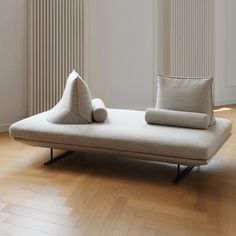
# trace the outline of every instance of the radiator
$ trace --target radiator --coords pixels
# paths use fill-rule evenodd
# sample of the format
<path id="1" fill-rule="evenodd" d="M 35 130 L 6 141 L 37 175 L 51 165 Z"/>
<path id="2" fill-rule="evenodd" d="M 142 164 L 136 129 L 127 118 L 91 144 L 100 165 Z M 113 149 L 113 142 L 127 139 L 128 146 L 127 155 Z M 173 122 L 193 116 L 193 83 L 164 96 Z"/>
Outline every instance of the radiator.
<path id="1" fill-rule="evenodd" d="M 160 2 L 159 7 L 161 7 L 158 12 L 162 14 L 159 18 L 159 30 L 158 32 L 162 38 L 159 45 L 161 55 L 159 55 L 159 72 L 162 74 L 184 77 L 201 77 L 214 76 L 214 0 L 159 0 Z"/>
<path id="2" fill-rule="evenodd" d="M 83 0 L 29 0 L 28 3 L 28 65 L 28 105 L 29 115 L 40 113 L 53 107 L 58 102 L 62 95 L 68 74 L 74 69 L 83 75 Z"/>

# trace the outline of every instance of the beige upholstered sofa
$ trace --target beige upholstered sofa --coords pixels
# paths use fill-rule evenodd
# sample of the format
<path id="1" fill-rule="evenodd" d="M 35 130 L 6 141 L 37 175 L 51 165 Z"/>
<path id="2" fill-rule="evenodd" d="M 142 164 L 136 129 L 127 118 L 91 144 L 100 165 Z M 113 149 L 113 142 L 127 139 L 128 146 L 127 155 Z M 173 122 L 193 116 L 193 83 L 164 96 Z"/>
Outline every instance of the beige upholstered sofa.
<path id="1" fill-rule="evenodd" d="M 203 111 L 207 108 L 212 121 L 215 125 L 210 125 L 205 129 L 198 129 L 159 125 L 150 125 L 145 122 L 145 111 L 110 109 L 107 110 L 108 116 L 104 123 L 92 122 L 93 106 L 90 93 L 86 84 L 79 76 L 76 72 L 72 72 L 68 79 L 64 94 L 60 102 L 51 110 L 25 119 L 15 123 L 10 128 L 10 136 L 16 140 L 34 146 L 46 147 L 51 149 L 51 159 L 45 164 L 51 164 L 70 153 L 54 158 L 53 157 L 53 149 L 58 149 L 70 151 L 91 151 L 107 153 L 154 161 L 176 164 L 178 165 L 178 172 L 174 182 L 177 182 L 194 167 L 207 164 L 229 137 L 231 133 L 232 126 L 229 120 L 218 118 L 215 119 L 212 113 L 211 100 L 211 94 L 212 80 L 172 80 L 162 80 L 164 88 L 159 93 L 159 106 L 164 107 L 161 103 L 170 104 L 173 108 L 176 98 L 180 97 L 180 102 L 183 100 L 181 96 L 187 91 L 188 100 L 184 104 L 184 109 L 193 109 L 194 105 L 199 112 L 208 113 Z M 180 173 L 180 165 L 188 166 Z M 168 89 L 171 89 L 170 96 L 167 96 Z M 182 88 L 191 85 L 188 90 Z M 203 107 L 200 97 L 203 97 Z M 181 104 L 177 101 L 178 108 Z M 99 121 L 102 116 L 98 113 L 99 117 Z M 161 88 L 161 82 L 158 87 Z M 194 94 L 194 98 L 190 97 Z M 202 106 L 203 110 L 199 110 Z M 206 101 L 209 101 L 207 106 Z"/>
<path id="2" fill-rule="evenodd" d="M 90 151 L 119 154 L 123 156 L 128 156 L 147 160 L 177 164 L 192 167 L 207 164 L 229 137 L 231 133 L 231 121 L 220 118 L 216 118 L 216 124 L 206 130 L 164 126 L 146 124 L 144 120 L 145 112 L 141 111 L 128 110 L 108 109 L 109 116 L 105 123 L 79 124 L 76 125 L 72 124 L 55 124 L 49 123 L 46 119 L 46 112 L 25 119 L 15 123 L 10 128 L 10 136 L 16 140 L 30 145 L 50 148 L 74 151 Z"/>

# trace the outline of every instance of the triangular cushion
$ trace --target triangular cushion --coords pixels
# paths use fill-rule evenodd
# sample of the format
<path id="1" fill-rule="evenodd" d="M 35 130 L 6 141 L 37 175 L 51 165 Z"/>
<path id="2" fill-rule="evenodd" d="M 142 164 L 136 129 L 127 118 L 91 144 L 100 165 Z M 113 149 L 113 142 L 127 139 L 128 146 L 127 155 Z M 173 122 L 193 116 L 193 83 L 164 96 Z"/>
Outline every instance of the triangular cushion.
<path id="1" fill-rule="evenodd" d="M 69 76 L 67 80 L 65 89 L 62 97 L 58 104 L 47 113 L 46 118 L 49 122 L 59 124 L 83 124 L 92 122 L 92 106 L 91 95 L 88 87 L 84 80 L 83 80 L 75 70 Z"/>

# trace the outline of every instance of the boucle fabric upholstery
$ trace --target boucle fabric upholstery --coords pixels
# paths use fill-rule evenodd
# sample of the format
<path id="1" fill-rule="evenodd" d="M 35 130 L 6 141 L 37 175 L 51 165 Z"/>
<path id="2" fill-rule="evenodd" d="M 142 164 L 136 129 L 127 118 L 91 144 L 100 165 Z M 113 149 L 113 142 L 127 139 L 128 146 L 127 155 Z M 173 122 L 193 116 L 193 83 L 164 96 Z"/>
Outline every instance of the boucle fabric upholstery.
<path id="1" fill-rule="evenodd" d="M 92 109 L 93 119 L 98 122 L 104 122 L 107 118 L 107 114 L 108 116 L 107 110 L 104 103 L 101 99 L 97 98 L 96 98 L 92 100 Z"/>
<path id="2" fill-rule="evenodd" d="M 207 163 L 223 144 L 231 134 L 231 121 L 220 118 L 216 118 L 216 124 L 205 130 L 174 127 L 155 125 L 149 125 L 144 121 L 145 111 L 139 111 L 112 109 L 108 109 L 109 118 L 103 123 L 60 125 L 47 122 L 46 118 L 47 112 L 36 115 L 15 123 L 10 128 L 10 135 L 17 140 L 35 144 L 33 145 L 56 147 L 65 150 L 84 148 L 99 150 L 106 150 L 112 152 L 130 153 L 138 156 L 142 154 L 152 156 L 154 160 L 160 160 L 165 162 L 164 157 L 166 157 L 166 162 L 170 160 L 183 163 L 185 159 L 189 163 Z"/>
<path id="3" fill-rule="evenodd" d="M 184 127 L 202 129 L 206 129 L 208 128 L 210 123 L 210 119 L 209 115 L 202 113 L 187 112 L 170 110 L 162 109 L 154 109 L 150 108 L 146 110 L 145 118 L 146 122 L 150 124 L 165 125 L 171 126 Z"/>
<path id="4" fill-rule="evenodd" d="M 213 125 L 215 123 L 215 119 L 213 115 L 212 87 L 213 80 L 212 78 L 200 79 L 171 78 L 166 77 L 162 76 L 159 76 L 158 81 L 158 87 L 156 108 L 161 109 L 173 110 L 191 112 L 204 113 L 209 115 L 210 119 L 210 125 Z"/>
<path id="5" fill-rule="evenodd" d="M 69 76 L 67 80 L 65 89 L 62 97 L 58 104 L 47 113 L 46 118 L 49 122 L 57 124 L 77 124 L 92 123 L 92 106 L 91 95 L 88 87 L 83 79 L 79 75 L 77 72 L 73 71 Z"/>

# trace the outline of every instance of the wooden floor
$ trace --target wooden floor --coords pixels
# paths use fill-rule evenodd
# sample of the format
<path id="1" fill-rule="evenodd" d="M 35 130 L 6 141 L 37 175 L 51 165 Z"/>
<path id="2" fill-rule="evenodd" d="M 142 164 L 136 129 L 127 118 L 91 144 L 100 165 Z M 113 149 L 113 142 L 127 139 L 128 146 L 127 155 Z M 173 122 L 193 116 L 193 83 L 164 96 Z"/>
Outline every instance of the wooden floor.
<path id="1" fill-rule="evenodd" d="M 0 134 L 0 235 L 32 236 L 57 235 L 68 236 L 73 235 L 100 236 L 121 236 L 125 235 L 140 236 L 179 235 L 236 236 L 236 133 L 234 128 L 233 135 L 215 157 L 210 164 L 192 172 L 179 185 L 172 185 L 171 180 L 176 174 L 176 166 L 132 160 L 110 156 L 101 156 L 90 154 L 76 153 L 50 167 L 45 167 L 42 163 L 48 159 L 49 149 L 33 148 L 10 140 L 7 134 Z M 236 125 L 236 107 L 216 111 L 216 116 L 230 118 Z"/>

